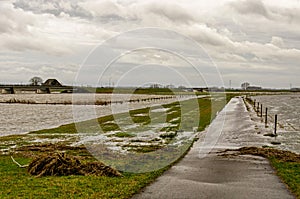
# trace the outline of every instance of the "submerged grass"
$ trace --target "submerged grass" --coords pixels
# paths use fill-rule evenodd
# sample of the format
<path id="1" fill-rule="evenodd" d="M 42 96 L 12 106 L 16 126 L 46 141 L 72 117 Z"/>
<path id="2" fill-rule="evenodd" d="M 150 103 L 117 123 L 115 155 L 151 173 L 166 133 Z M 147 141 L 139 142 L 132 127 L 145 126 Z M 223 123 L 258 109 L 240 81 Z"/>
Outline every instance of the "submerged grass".
<path id="1" fill-rule="evenodd" d="M 122 138 L 129 137 L 135 137 L 135 135 L 130 133 L 124 132 L 119 132 L 115 134 L 114 135 L 114 136 Z"/>

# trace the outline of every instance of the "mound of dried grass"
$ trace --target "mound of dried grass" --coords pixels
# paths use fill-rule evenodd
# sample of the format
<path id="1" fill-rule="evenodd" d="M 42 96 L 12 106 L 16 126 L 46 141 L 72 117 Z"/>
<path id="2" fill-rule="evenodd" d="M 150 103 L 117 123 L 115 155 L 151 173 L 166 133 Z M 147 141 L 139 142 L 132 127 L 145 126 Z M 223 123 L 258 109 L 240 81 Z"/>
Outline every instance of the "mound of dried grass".
<path id="1" fill-rule="evenodd" d="M 272 148 L 268 148 L 250 147 L 243 147 L 235 150 L 229 149 L 228 149 L 220 153 L 224 153 L 220 156 L 225 156 L 246 155 L 254 155 L 263 157 L 268 158 L 275 158 L 282 161 L 287 162 L 300 162 L 300 154 L 292 153 L 294 152 L 286 151 Z M 236 152 L 234 153 L 227 154 L 227 152 Z"/>
<path id="2" fill-rule="evenodd" d="M 85 175 L 83 176 L 91 175 L 100 176 L 119 177 L 123 175 L 116 170 L 108 166 L 101 162 L 91 162 L 83 163 L 77 158 L 73 156 L 68 155 L 64 153 L 56 153 L 54 154 L 47 154 L 41 155 L 36 158 L 29 164 L 28 168 L 28 172 L 32 175 L 39 176 L 37 177 L 46 176 L 57 176 L 80 175 Z"/>
<path id="3" fill-rule="evenodd" d="M 243 147 L 238 150 L 241 155 L 249 154 L 254 155 L 261 156 L 267 158 L 274 158 L 287 162 L 300 162 L 300 155 L 289 151 L 287 151 L 271 148 L 267 148 L 249 147 Z"/>

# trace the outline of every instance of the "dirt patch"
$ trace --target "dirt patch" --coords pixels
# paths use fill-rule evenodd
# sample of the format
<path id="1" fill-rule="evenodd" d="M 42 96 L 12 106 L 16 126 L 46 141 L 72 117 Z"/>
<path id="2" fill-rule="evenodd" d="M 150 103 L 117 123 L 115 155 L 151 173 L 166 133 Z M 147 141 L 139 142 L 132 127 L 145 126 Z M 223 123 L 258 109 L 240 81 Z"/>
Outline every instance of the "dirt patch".
<path id="1" fill-rule="evenodd" d="M 86 176 L 91 175 L 100 176 L 119 177 L 123 175 L 120 172 L 108 166 L 101 162 L 92 162 L 82 163 L 79 159 L 74 156 L 68 155 L 64 153 L 55 153 L 53 154 L 44 154 L 37 157 L 29 164 L 28 168 L 28 172 L 32 175 L 39 176 L 37 177 L 46 176 L 59 176 L 78 175 L 82 175 Z"/>
<path id="2" fill-rule="evenodd" d="M 221 156 L 225 156 L 226 157 L 230 156 L 243 155 L 254 155 L 263 157 L 268 158 L 275 158 L 282 161 L 287 162 L 300 162 L 300 155 L 289 151 L 285 151 L 272 148 L 267 148 L 249 147 L 243 147 L 241 148 L 236 150 L 232 150 L 230 149 L 220 152 L 222 153 Z M 228 152 L 235 152 L 233 153 L 226 153 Z"/>

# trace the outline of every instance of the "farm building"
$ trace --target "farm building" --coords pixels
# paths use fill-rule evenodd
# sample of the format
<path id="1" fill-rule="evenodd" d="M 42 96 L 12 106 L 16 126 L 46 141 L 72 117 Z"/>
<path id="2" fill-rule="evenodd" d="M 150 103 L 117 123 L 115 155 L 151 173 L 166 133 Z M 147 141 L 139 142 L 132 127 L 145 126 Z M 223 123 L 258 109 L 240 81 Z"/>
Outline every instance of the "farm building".
<path id="1" fill-rule="evenodd" d="M 61 87 L 62 85 L 58 80 L 54 79 L 50 79 L 46 80 L 43 84 L 45 86 L 52 86 Z"/>

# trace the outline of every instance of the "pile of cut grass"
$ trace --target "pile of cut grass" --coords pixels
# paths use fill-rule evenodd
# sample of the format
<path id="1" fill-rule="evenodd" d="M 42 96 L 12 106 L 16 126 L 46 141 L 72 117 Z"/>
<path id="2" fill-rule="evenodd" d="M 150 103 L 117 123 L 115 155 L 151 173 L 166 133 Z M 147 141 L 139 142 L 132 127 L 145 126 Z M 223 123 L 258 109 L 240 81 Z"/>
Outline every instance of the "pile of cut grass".
<path id="1" fill-rule="evenodd" d="M 239 154 L 243 155 L 248 154 L 260 156 L 270 159 L 276 159 L 280 161 L 287 162 L 296 162 L 300 163 L 300 155 L 289 151 L 285 151 L 273 148 L 265 147 L 266 148 L 250 147 L 243 147 L 238 150 Z"/>
<path id="2" fill-rule="evenodd" d="M 80 175 L 85 175 L 83 176 L 91 175 L 100 176 L 119 177 L 123 175 L 116 170 L 110 167 L 99 161 L 97 162 L 90 162 L 82 163 L 79 159 L 74 156 L 68 155 L 64 153 L 54 153 L 52 154 L 42 154 L 37 157 L 29 164 L 28 169 L 29 174 L 34 175 L 39 177 L 44 176 L 59 176 Z"/>

